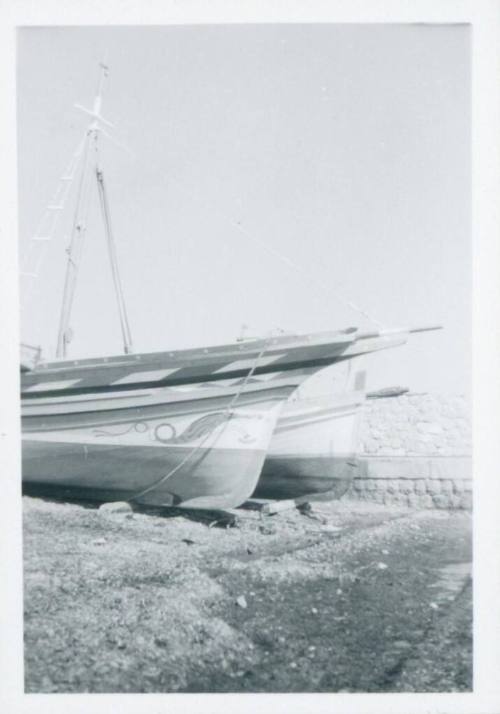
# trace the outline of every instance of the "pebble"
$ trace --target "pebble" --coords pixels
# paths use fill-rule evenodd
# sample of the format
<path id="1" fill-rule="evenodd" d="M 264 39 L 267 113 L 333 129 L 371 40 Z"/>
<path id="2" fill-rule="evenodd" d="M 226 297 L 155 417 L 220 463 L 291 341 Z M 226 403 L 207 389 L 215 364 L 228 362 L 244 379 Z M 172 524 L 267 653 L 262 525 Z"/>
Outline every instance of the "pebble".
<path id="1" fill-rule="evenodd" d="M 411 645 L 408 641 L 402 640 L 397 640 L 393 642 L 393 647 L 397 649 L 405 649 L 411 647 Z"/>
<path id="2" fill-rule="evenodd" d="M 106 539 L 104 538 L 99 538 L 92 541 L 92 544 L 95 545 L 99 546 L 107 544 L 106 543 Z"/>
<path id="3" fill-rule="evenodd" d="M 318 613 L 318 609 L 314 607 L 313 608 L 312 606 L 311 611 L 313 614 L 317 614 Z"/>
<path id="4" fill-rule="evenodd" d="M 103 512 L 114 513 L 132 513 L 132 508 L 128 502 L 122 501 L 118 501 L 116 502 L 112 502 L 101 504 L 99 507 L 99 511 Z"/>
<path id="5" fill-rule="evenodd" d="M 260 525 L 259 528 L 259 532 L 263 534 L 264 535 L 273 535 L 276 533 L 276 529 L 272 526 L 264 525 Z"/>
<path id="6" fill-rule="evenodd" d="M 383 570 L 388 568 L 387 564 L 383 563 L 384 562 L 380 562 L 377 564 L 377 568 Z"/>
<path id="7" fill-rule="evenodd" d="M 243 596 L 239 596 L 236 600 L 236 604 L 240 607 L 244 609 L 246 609 L 248 605 L 247 606 L 247 602 L 245 596 L 241 595 Z"/>

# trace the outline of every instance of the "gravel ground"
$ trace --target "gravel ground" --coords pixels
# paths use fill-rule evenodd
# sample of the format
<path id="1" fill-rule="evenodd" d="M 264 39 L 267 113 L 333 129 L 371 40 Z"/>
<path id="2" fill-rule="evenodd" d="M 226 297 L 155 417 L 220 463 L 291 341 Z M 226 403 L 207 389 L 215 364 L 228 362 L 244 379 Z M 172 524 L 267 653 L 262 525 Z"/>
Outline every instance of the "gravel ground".
<path id="1" fill-rule="evenodd" d="M 262 517 L 257 511 L 239 509 L 230 513 L 187 514 L 177 511 L 144 510 L 114 515 L 81 503 L 63 503 L 24 496 L 25 615 L 25 692 L 465 692 L 472 688 L 471 515 L 465 512 L 415 511 L 344 501 L 314 505 L 313 518 L 293 511 Z"/>

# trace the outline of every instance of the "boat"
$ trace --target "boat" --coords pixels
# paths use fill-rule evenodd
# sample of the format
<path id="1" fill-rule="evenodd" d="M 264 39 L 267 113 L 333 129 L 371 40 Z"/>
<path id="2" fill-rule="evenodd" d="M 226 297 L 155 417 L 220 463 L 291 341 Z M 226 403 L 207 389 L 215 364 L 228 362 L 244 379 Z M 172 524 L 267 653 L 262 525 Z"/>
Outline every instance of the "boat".
<path id="1" fill-rule="evenodd" d="M 278 421 L 254 496 L 265 499 L 293 499 L 307 497 L 307 501 L 321 501 L 338 499 L 346 493 L 355 475 L 357 467 L 357 435 L 360 415 L 365 398 L 364 393 L 352 391 L 330 397 L 287 402 Z"/>
<path id="2" fill-rule="evenodd" d="M 339 499 L 348 491 L 357 470 L 358 435 L 366 393 L 364 388 L 365 372 L 359 374 L 354 389 L 335 393 L 325 396 L 306 398 L 294 398 L 295 394 L 286 402 L 278 420 L 255 492 L 252 497 L 259 499 L 302 499 L 306 497 L 308 501 L 322 501 Z"/>
<path id="3" fill-rule="evenodd" d="M 122 291 L 103 173 L 98 154 L 98 138 L 109 123 L 101 116 L 101 95 L 107 67 L 102 64 L 100 82 L 92 110 L 83 109 L 92 117 L 70 169 L 62 179 L 64 187 L 79 176 L 72 233 L 69 249 L 55 360 L 43 361 L 36 350 L 24 350 L 29 356 L 21 361 L 22 446 L 22 483 L 56 489 L 59 494 L 105 501 L 132 500 L 140 503 L 187 508 L 216 509 L 237 507 L 252 495 L 257 485 L 279 415 L 287 399 L 305 379 L 325 367 L 354 357 L 405 343 L 410 333 L 434 328 L 361 331 L 357 328 L 312 334 L 267 336 L 242 342 L 183 350 L 134 354 Z M 123 337 L 123 354 L 98 358 L 68 359 L 67 352 L 72 332 L 70 326 L 71 309 L 83 247 L 92 174 L 97 183 Z M 50 207 L 49 225 L 54 228 L 53 214 L 61 209 L 67 188 L 63 188 Z M 34 236 L 37 246 L 51 237 L 43 234 Z"/>
<path id="4" fill-rule="evenodd" d="M 26 366 L 21 376 L 22 426 L 23 441 L 22 460 L 23 482 L 56 486 L 68 494 L 101 500 L 127 500 L 192 508 L 226 508 L 238 506 L 254 493 L 283 404 L 302 382 L 323 367 L 367 353 L 405 343 L 411 330 L 364 332 L 350 329 L 337 332 L 277 337 L 198 349 L 75 360 L 44 361 L 31 368 Z"/>

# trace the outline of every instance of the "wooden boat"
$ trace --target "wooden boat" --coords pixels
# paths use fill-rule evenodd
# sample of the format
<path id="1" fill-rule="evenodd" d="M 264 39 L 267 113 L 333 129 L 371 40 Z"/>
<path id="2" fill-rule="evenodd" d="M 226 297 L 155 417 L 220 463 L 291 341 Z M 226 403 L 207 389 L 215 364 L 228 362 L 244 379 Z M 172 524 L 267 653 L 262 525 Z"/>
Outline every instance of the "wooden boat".
<path id="1" fill-rule="evenodd" d="M 294 499 L 308 496 L 308 501 L 339 499 L 349 488 L 357 467 L 358 432 L 365 395 L 363 388 L 318 398 L 289 400 L 285 405 L 278 420 L 254 496 L 260 498 Z"/>
<path id="2" fill-rule="evenodd" d="M 267 338 L 219 346 L 168 352 L 134 354 L 120 281 L 103 174 L 98 157 L 98 138 L 108 124 L 100 114 L 102 88 L 108 69 L 103 65 L 93 110 L 84 110 L 93 118 L 48 210 L 47 230 L 33 236 L 33 251 L 49 239 L 68 193 L 68 185 L 79 175 L 77 196 L 57 342 L 57 359 L 41 363 L 34 351 L 22 365 L 21 391 L 23 444 L 22 461 L 24 483 L 56 488 L 59 492 L 105 500 L 128 499 L 148 503 L 196 508 L 227 508 L 239 505 L 254 492 L 282 405 L 302 381 L 324 367 L 359 355 L 405 343 L 410 330 L 387 330 L 361 333 L 355 328 L 335 332 Z M 67 347 L 71 338 L 70 315 L 85 235 L 92 173 L 96 179 L 121 324 L 125 355 L 77 360 L 66 360 Z"/>
<path id="3" fill-rule="evenodd" d="M 141 502 L 197 508 L 224 508 L 238 506 L 254 492 L 281 408 L 292 392 L 308 377 L 325 366 L 363 354 L 405 343 L 409 331 L 387 331 L 363 333 L 351 329 L 341 332 L 291 336 L 191 350 L 43 363 L 22 373 L 23 481 L 60 487 L 67 492 L 101 500 L 134 499 Z M 304 424 L 295 434 L 307 434 L 310 427 Z"/>

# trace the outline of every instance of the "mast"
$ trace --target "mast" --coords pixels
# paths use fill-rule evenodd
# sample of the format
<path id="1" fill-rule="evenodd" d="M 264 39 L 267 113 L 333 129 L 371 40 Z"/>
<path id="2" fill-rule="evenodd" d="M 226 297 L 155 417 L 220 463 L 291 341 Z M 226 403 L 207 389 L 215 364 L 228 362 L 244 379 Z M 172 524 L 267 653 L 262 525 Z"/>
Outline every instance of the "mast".
<path id="1" fill-rule="evenodd" d="M 86 223 L 89 201 L 89 192 L 90 186 L 88 166 L 89 165 L 90 143 L 92 139 L 92 133 L 89 129 L 86 135 L 84 149 L 84 156 L 78 191 L 77 204 L 73 224 L 70 244 L 67 250 L 68 256 L 58 334 L 56 357 L 61 358 L 66 357 L 67 345 L 71 339 L 71 332 L 69 324 L 79 266 L 86 230 Z"/>
<path id="2" fill-rule="evenodd" d="M 81 259 L 87 226 L 91 177 L 93 173 L 96 177 L 109 253 L 115 291 L 117 299 L 125 353 L 132 352 L 132 341 L 120 279 L 115 245 L 111 229 L 110 214 L 105 191 L 103 175 L 98 158 L 98 143 L 99 133 L 106 133 L 102 125 L 114 126 L 101 116 L 102 94 L 105 81 L 108 75 L 108 67 L 101 62 L 101 71 L 92 111 L 76 103 L 75 106 L 93 118 L 87 128 L 84 143 L 82 169 L 79 183 L 75 213 L 70 242 L 67 252 L 68 256 L 58 334 L 56 354 L 58 358 L 66 358 L 67 346 L 71 339 L 70 319 L 79 267 Z M 93 153 L 94 160 L 90 159 Z"/>
<path id="3" fill-rule="evenodd" d="M 106 234 L 113 279 L 117 300 L 125 354 L 129 354 L 133 351 L 131 334 L 126 309 L 121 283 L 115 245 L 111 227 L 110 213 L 105 190 L 104 179 L 102 169 L 96 164 L 96 175 L 103 219 Z"/>

